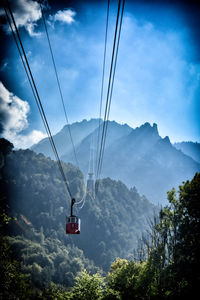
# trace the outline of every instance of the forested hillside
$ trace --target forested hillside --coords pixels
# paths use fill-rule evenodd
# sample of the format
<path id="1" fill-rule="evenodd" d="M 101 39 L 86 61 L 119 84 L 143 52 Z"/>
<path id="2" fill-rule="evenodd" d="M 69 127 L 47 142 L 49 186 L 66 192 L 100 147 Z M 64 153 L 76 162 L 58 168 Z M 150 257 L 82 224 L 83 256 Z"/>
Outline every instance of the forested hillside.
<path id="1" fill-rule="evenodd" d="M 65 232 L 65 217 L 70 214 L 70 200 L 55 162 L 41 154 L 36 154 L 30 150 L 24 150 L 12 151 L 10 142 L 3 141 L 1 149 L 1 179 L 4 186 L 5 196 L 9 209 L 8 214 L 11 219 L 9 223 L 9 242 L 14 252 L 21 261 L 23 271 L 32 275 L 34 281 L 41 286 L 41 281 L 46 284 L 51 281 L 70 286 L 78 272 L 84 269 L 94 272 L 99 268 L 108 271 L 112 262 L 118 257 L 126 258 L 132 255 L 137 245 L 137 241 L 147 227 L 148 220 L 154 215 L 155 208 L 145 197 L 138 194 L 136 188 L 129 189 L 121 182 L 114 181 L 109 178 L 99 181 L 97 197 L 94 199 L 89 193 L 86 197 L 85 206 L 79 211 L 75 211 L 81 219 L 81 236 L 67 236 Z M 81 199 L 84 193 L 84 185 L 82 173 L 70 164 L 62 164 L 73 195 L 77 200 Z M 44 276 L 45 281 L 41 280 Z"/>
<path id="2" fill-rule="evenodd" d="M 144 219 L 144 208 L 148 210 L 148 215 L 152 214 L 152 207 L 146 199 L 140 197 L 135 188 L 129 190 L 122 183 L 106 179 L 99 183 L 100 195 L 95 203 L 87 199 L 87 205 L 82 212 L 82 217 L 84 221 L 82 234 L 73 237 L 65 236 L 62 222 L 56 227 L 62 219 L 62 212 L 65 201 L 59 195 L 55 203 L 59 203 L 59 207 L 51 205 L 51 185 L 48 186 L 49 190 L 44 190 L 48 178 L 53 180 L 56 196 L 56 188 L 62 186 L 55 169 L 55 163 L 41 155 L 37 155 L 30 151 L 12 151 L 12 145 L 5 140 L 1 140 L 0 147 L 1 171 L 0 184 L 1 190 L 0 239 L 1 299 L 27 299 L 106 300 L 132 300 L 136 299 L 147 300 L 172 300 L 195 299 L 199 289 L 200 279 L 199 275 L 200 229 L 200 173 L 196 174 L 194 178 L 180 186 L 178 193 L 173 188 L 168 194 L 168 205 L 161 209 L 159 215 L 155 216 L 149 220 L 148 230 L 138 237 L 139 243 L 128 260 L 120 256 L 130 247 L 131 231 L 135 228 L 135 236 L 142 231 Z M 82 193 L 82 184 L 81 173 L 70 165 L 64 165 L 72 186 L 75 179 L 74 174 L 80 179 L 78 186 L 74 185 L 74 194 Z M 86 256 L 90 257 L 105 270 L 109 262 L 119 253 L 119 257 L 112 264 L 108 273 L 104 273 L 90 260 Z M 45 167 L 45 175 L 40 186 L 37 179 L 43 174 L 41 166 Z M 31 191 L 22 201 L 23 191 L 28 191 L 28 183 Z M 30 184 L 31 178 L 35 178 L 36 185 Z M 37 197 L 31 194 L 38 189 Z M 27 171 L 29 164 L 30 165 L 31 175 Z M 102 241 L 98 245 L 98 235 Z M 21 207 L 27 201 L 26 208 Z M 38 205 L 41 211 L 35 210 Z M 37 212 L 38 217 L 31 214 Z M 133 213 L 132 206 L 134 206 L 135 215 Z M 23 172 L 19 170 L 21 164 Z M 135 219 L 139 227 L 136 227 Z M 46 197 L 42 197 L 43 192 Z M 103 198 L 103 204 L 100 203 Z"/>
<path id="3" fill-rule="evenodd" d="M 161 138 L 156 124 L 151 125 L 146 123 L 134 129 L 125 124 L 121 125 L 113 121 L 108 121 L 108 128 L 102 170 L 102 177 L 108 176 L 114 179 L 123 181 L 129 187 L 136 186 L 140 194 L 144 194 L 149 200 L 155 204 L 165 204 L 167 201 L 166 193 L 173 186 L 177 188 L 181 184 L 183 180 L 190 179 L 194 176 L 195 172 L 200 171 L 200 165 L 197 160 L 193 159 L 193 155 L 190 157 L 189 151 L 185 154 L 172 145 L 168 137 Z M 75 138 L 75 145 L 80 167 L 84 175 L 87 175 L 90 157 L 91 147 L 96 155 L 97 139 L 99 132 L 98 127 L 99 121 L 91 118 L 90 122 L 86 120 L 69 125 L 72 133 Z M 66 162 L 74 162 L 74 158 L 73 151 L 69 150 L 69 146 L 65 150 L 65 145 L 71 145 L 67 125 L 60 132 L 55 135 L 56 145 L 60 151 L 62 160 Z M 46 156 L 50 155 L 53 159 L 53 153 L 51 154 L 50 146 L 46 138 L 39 143 L 31 148 L 38 153 L 42 153 Z M 100 132 L 103 130 L 101 125 Z M 97 162 L 94 159 L 94 164 Z"/>

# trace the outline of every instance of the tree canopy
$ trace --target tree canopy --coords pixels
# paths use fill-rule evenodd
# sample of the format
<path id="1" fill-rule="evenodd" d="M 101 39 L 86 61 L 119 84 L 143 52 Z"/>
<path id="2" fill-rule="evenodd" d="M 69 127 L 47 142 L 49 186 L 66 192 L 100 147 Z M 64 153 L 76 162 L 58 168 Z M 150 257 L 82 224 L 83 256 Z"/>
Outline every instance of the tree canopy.
<path id="1" fill-rule="evenodd" d="M 4 141 L 1 150 L 0 178 L 1 192 L 0 199 L 1 213 L 0 236 L 1 299 L 70 299 L 125 300 L 186 299 L 193 298 L 198 292 L 200 281 L 199 269 L 200 265 L 200 174 L 196 173 L 193 179 L 182 184 L 177 192 L 174 188 L 168 192 L 168 205 L 160 209 L 160 213 L 153 216 L 155 209 L 144 196 L 140 196 L 135 188 L 129 189 L 121 182 L 114 181 L 109 178 L 101 180 L 98 187 L 99 192 L 95 200 L 89 193 L 86 199 L 86 204 L 80 212 L 83 229 L 80 236 L 66 236 L 64 228 L 66 204 L 68 199 L 54 161 L 29 150 L 12 151 L 12 145 Z M 69 179 L 69 184 L 77 198 L 82 197 L 84 188 L 83 176 L 80 171 L 69 164 L 63 166 Z"/>

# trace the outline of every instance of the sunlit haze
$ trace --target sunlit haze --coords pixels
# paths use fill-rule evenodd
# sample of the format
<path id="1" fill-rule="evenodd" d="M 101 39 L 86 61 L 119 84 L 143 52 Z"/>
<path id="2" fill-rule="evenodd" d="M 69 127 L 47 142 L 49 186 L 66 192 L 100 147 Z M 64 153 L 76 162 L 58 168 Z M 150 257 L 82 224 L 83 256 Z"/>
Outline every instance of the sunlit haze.
<path id="1" fill-rule="evenodd" d="M 134 128 L 146 122 L 157 123 L 159 132 L 162 137 L 169 136 L 171 142 L 186 141 L 200 141 L 199 108 L 200 83 L 199 43 L 195 18 L 192 22 L 190 15 L 193 8 L 189 8 L 180 1 L 173 4 L 162 1 L 126 1 L 118 57 L 110 115 L 110 120 L 115 120 L 121 124 L 126 123 Z M 49 1 L 49 5 L 44 9 L 48 28 L 64 98 L 70 123 L 84 119 L 99 118 L 99 112 L 102 70 L 106 19 L 107 1 L 73 1 L 69 2 L 61 1 Z M 0 70 L 1 84 L 2 128 L 2 135 L 10 139 L 17 146 L 28 147 L 46 135 L 45 131 L 15 44 L 6 24 L 1 27 L 4 44 L 4 49 L 2 49 Z M 34 1 L 28 1 L 22 0 L 18 6 L 13 6 L 21 36 L 51 129 L 53 133 L 59 131 L 66 123 L 42 20 L 39 5 Z M 105 105 L 117 7 L 117 1 L 111 1 L 106 64 L 104 94 L 103 100 Z M 20 13 L 20 5 L 24 5 L 27 9 Z M 31 18 L 26 17 L 30 13 L 27 6 L 31 6 Z M 18 98 L 18 104 L 13 102 Z"/>

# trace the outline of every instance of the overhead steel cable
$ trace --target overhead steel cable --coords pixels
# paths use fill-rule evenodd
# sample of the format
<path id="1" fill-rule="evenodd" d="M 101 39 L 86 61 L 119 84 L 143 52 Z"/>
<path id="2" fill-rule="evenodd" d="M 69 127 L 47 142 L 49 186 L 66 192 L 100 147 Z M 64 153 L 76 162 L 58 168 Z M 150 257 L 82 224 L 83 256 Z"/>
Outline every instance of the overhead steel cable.
<path id="1" fill-rule="evenodd" d="M 102 163 L 104 150 L 107 127 L 106 122 L 107 124 L 108 120 L 110 108 L 112 93 L 114 78 L 115 74 L 116 64 L 117 60 L 116 60 L 118 52 L 119 39 L 121 32 L 121 28 L 118 33 L 118 29 L 119 19 L 121 4 L 121 0 L 119 0 L 118 5 L 117 17 L 116 22 L 114 38 L 112 55 L 111 62 L 109 78 L 107 93 L 106 102 L 105 112 L 104 117 L 103 128 L 102 133 L 100 150 L 98 163 L 97 172 L 97 178 L 99 178 L 101 170 Z M 124 6 L 125 1 L 123 0 L 121 15 L 120 24 L 121 26 L 122 22 Z M 117 51 L 117 53 L 115 49 L 117 36 L 118 34 Z M 114 73 L 113 70 L 113 63 L 114 65 Z"/>
<path id="2" fill-rule="evenodd" d="M 9 24 L 13 37 L 19 53 L 20 55 L 21 60 L 26 74 L 30 85 L 34 96 L 35 98 L 35 93 L 32 85 L 31 80 L 29 76 L 28 71 L 25 64 L 22 53 L 21 52 L 19 45 L 17 41 L 17 39 L 14 32 L 11 21 L 8 14 L 6 7 L 4 7 L 5 15 L 6 13 L 7 20 Z"/>
<path id="3" fill-rule="evenodd" d="M 46 116 L 42 105 L 38 91 L 33 77 L 29 63 L 23 46 L 15 20 L 12 11 L 8 2 L 9 1 L 6 1 L 7 3 L 8 10 L 10 14 L 12 20 L 17 36 L 19 42 L 24 58 L 27 68 L 28 74 L 29 72 L 29 77 L 32 83 L 35 93 L 32 94 L 34 94 L 34 98 L 39 108 L 40 108 L 39 111 L 43 122 L 53 151 L 55 155 L 58 166 L 59 169 L 64 182 L 70 197 L 72 200 L 72 196 L 67 179 L 64 172 L 55 144 L 50 130 Z M 11 25 L 11 29 L 13 32 L 13 29 Z"/>
<path id="4" fill-rule="evenodd" d="M 95 174 L 94 173 L 94 159 L 93 155 L 94 151 L 94 143 L 93 134 L 91 135 L 90 146 L 89 162 L 88 169 L 88 174 L 91 173 Z M 85 203 L 85 201 L 87 193 L 87 187 L 86 185 L 85 189 L 82 199 L 78 202 L 75 203 L 75 205 L 79 205 L 82 204 L 80 208 L 77 209 L 81 210 L 82 209 Z"/>
<path id="5" fill-rule="evenodd" d="M 31 80 L 29 75 L 28 72 L 26 65 L 24 61 L 23 56 L 21 52 L 20 47 L 19 45 L 13 29 L 10 18 L 9 19 L 8 13 L 5 7 L 4 8 L 4 9 L 9 25 L 15 42 L 19 53 L 20 55 L 21 60 L 26 74 L 33 93 L 35 99 L 36 96 Z M 36 103 L 38 108 L 41 113 L 40 108 L 37 102 Z M 42 115 L 41 116 L 43 119 Z M 44 124 L 45 126 L 45 123 Z"/>
<path id="6" fill-rule="evenodd" d="M 115 75 L 116 66 L 118 54 L 119 44 L 121 32 L 121 28 L 122 24 L 123 15 L 125 0 L 123 0 L 122 4 L 122 8 L 120 21 L 120 25 L 118 35 L 117 47 L 115 55 L 114 69 L 113 70 L 111 83 L 111 87 L 109 97 L 109 101 L 107 112 L 107 116 L 105 122 L 104 121 L 105 128 L 103 140 L 101 156 L 100 160 L 99 171 L 98 176 L 100 176 L 102 166 L 103 158 L 105 147 L 106 136 L 107 134 L 108 122 L 110 110 L 111 103 L 112 97 L 113 88 Z"/>
<path id="7" fill-rule="evenodd" d="M 102 76 L 101 89 L 100 100 L 99 117 L 98 135 L 97 140 L 97 147 L 96 164 L 96 173 L 97 171 L 97 167 L 99 151 L 99 142 L 100 136 L 101 118 L 102 107 L 103 97 L 104 86 L 105 68 L 106 57 L 107 45 L 107 38 L 108 28 L 109 14 L 109 10 L 110 0 L 108 0 L 107 11 L 106 25 L 105 34 L 104 48 L 103 65 Z M 97 172 L 96 175 L 97 177 Z"/>
<path id="8" fill-rule="evenodd" d="M 108 122 L 110 111 L 112 96 L 114 83 L 116 67 L 117 63 L 118 52 L 120 39 L 121 33 L 122 22 L 123 18 L 123 14 L 124 10 L 125 0 L 123 0 L 122 3 L 122 8 L 120 20 L 120 23 L 118 37 L 117 45 L 115 57 L 114 68 L 112 76 L 112 80 L 111 87 L 109 103 L 108 108 L 107 119 L 105 127 L 105 135 L 103 143 L 102 157 L 101 159 L 99 175 L 101 172 L 101 171 L 103 159 L 105 147 L 105 143 L 107 134 Z"/>
<path id="9" fill-rule="evenodd" d="M 54 69 L 56 77 L 58 87 L 61 99 L 64 112 L 67 126 L 69 134 L 73 149 L 74 156 L 76 164 L 76 165 L 79 169 L 79 165 L 76 153 L 74 142 L 72 136 L 72 135 L 68 118 L 66 108 L 64 101 L 63 95 L 59 78 L 56 65 L 54 56 L 53 52 L 49 35 L 47 27 L 45 18 L 42 7 L 41 2 L 40 0 L 40 6 L 43 22 L 47 38 L 50 51 L 51 56 Z"/>
<path id="10" fill-rule="evenodd" d="M 111 62 L 109 78 L 107 93 L 106 105 L 105 110 L 103 126 L 101 141 L 100 151 L 99 156 L 97 172 L 97 179 L 99 176 L 100 172 L 100 168 L 102 156 L 103 143 L 105 135 L 105 126 L 107 118 L 108 103 L 109 101 L 110 88 L 112 75 L 113 64 L 115 52 L 116 37 L 117 37 L 118 24 L 120 9 L 121 4 L 121 0 L 119 0 L 118 5 L 117 17 L 116 22 L 115 31 L 113 47 Z"/>

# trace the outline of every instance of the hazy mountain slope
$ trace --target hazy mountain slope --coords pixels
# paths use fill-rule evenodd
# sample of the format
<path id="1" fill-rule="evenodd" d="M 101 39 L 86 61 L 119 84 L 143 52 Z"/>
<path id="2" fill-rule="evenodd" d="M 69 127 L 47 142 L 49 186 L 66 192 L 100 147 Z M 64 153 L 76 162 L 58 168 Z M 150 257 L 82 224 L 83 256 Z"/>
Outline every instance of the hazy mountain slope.
<path id="1" fill-rule="evenodd" d="M 174 145 L 177 149 L 182 151 L 185 154 L 189 156 L 195 160 L 196 161 L 200 163 L 200 143 L 188 142 L 183 142 L 179 143 L 174 143 Z"/>
<path id="2" fill-rule="evenodd" d="M 158 134 L 157 127 L 155 123 L 152 128 L 147 122 L 127 136 L 120 139 L 114 144 L 110 148 L 105 154 L 102 174 L 110 176 L 115 179 L 119 178 L 129 186 L 136 185 L 140 193 L 144 193 L 153 203 L 163 203 L 164 199 L 166 199 L 166 192 L 174 186 L 177 187 L 184 180 L 192 178 L 196 172 L 200 170 L 200 165 L 177 149 L 172 146 L 168 137 L 162 139 Z"/>
<path id="3" fill-rule="evenodd" d="M 127 125 L 121 125 L 115 122 L 109 121 L 107 135 L 106 144 L 102 169 L 102 176 L 121 180 L 126 183 L 129 187 L 136 185 L 139 192 L 145 195 L 154 203 L 164 203 L 166 198 L 166 192 L 174 186 L 177 187 L 181 184 L 183 180 L 190 179 L 194 176 L 195 172 L 200 171 L 200 164 L 173 146 L 168 137 L 163 139 L 159 136 L 158 129 L 156 124 L 151 125 L 146 123 L 135 129 L 133 129 Z M 90 157 L 90 149 L 94 147 L 94 165 L 96 165 L 98 127 L 87 135 L 81 134 L 82 139 L 77 144 L 76 149 L 80 167 L 84 174 L 87 175 Z M 61 157 L 64 162 L 73 162 L 73 152 L 68 149 Z M 93 122 L 98 125 L 95 120 L 78 122 L 77 131 L 89 126 Z M 59 138 L 58 143 L 63 144 L 62 138 Z M 41 147 L 42 151 L 46 156 L 45 149 Z M 60 133 L 57 133 L 58 138 Z"/>
<path id="4" fill-rule="evenodd" d="M 99 120 L 97 119 L 92 119 L 89 121 L 84 120 L 81 122 L 76 122 L 70 125 L 69 125 L 73 139 L 73 140 L 75 147 L 77 147 L 83 139 L 87 136 L 97 128 L 99 124 Z M 74 161 L 73 150 L 69 132 L 68 127 L 66 124 L 62 129 L 61 131 L 54 135 L 54 140 L 60 156 L 65 155 L 69 155 L 70 159 L 67 160 L 74 163 Z M 42 153 L 46 155 L 44 156 L 50 157 L 53 159 L 55 158 L 49 142 L 48 138 L 44 138 L 40 142 L 36 144 L 31 147 L 31 150 L 33 150 L 37 153 Z"/>
<path id="5" fill-rule="evenodd" d="M 101 137 L 103 126 L 101 125 L 99 130 L 98 128 L 91 133 L 82 140 L 80 144 L 76 147 L 77 155 L 79 162 L 80 167 L 84 174 L 87 174 L 89 165 L 90 156 L 91 148 L 93 149 L 94 159 L 93 163 L 95 167 L 96 162 L 97 144 L 98 134 L 100 137 L 99 147 L 100 147 Z M 133 129 L 126 124 L 122 125 L 121 125 L 114 121 L 110 122 L 109 120 L 109 126 L 108 126 L 106 142 L 105 147 L 105 151 L 107 151 L 112 144 L 119 139 L 124 136 L 127 136 L 132 130 Z M 73 154 L 72 152 L 61 156 L 61 159 L 66 162 L 71 161 L 72 161 Z"/>
<path id="6" fill-rule="evenodd" d="M 30 150 L 20 150 L 11 153 L 7 157 L 2 169 L 2 177 L 5 182 L 9 207 L 11 216 L 16 218 L 20 222 L 22 215 L 30 222 L 35 230 L 41 231 L 47 239 L 51 238 L 58 239 L 65 245 L 75 245 L 84 251 L 84 256 L 92 260 L 99 266 L 108 271 L 111 262 L 117 257 L 126 257 L 129 253 L 133 253 L 133 248 L 136 247 L 138 238 L 147 227 L 147 219 L 153 215 L 155 208 L 146 198 L 139 195 L 136 189 L 128 189 L 122 182 L 118 182 L 107 178 L 100 182 L 96 199 L 94 199 L 88 194 L 86 198 L 85 206 L 79 211 L 75 210 L 74 213 L 78 214 L 81 218 L 82 227 L 80 236 L 70 236 L 65 234 L 65 227 L 66 215 L 70 215 L 70 200 L 55 162 L 41 154 L 36 154 Z M 63 164 L 64 170 L 69 181 L 70 188 L 73 195 L 78 201 L 83 197 L 83 177 L 80 171 L 75 168 L 70 164 Z M 13 232 L 14 235 L 19 234 L 18 226 L 14 223 Z"/>
<path id="7" fill-rule="evenodd" d="M 119 131 L 119 135 L 117 135 L 118 126 L 113 122 L 109 122 L 107 139 L 108 137 L 108 143 L 105 150 L 102 171 L 102 176 L 108 176 L 115 179 L 124 181 L 130 187 L 134 185 L 138 188 L 139 192 L 145 195 L 154 203 L 164 203 L 166 200 L 166 192 L 174 186 L 177 187 L 181 184 L 183 180 L 190 179 L 194 176 L 195 172 L 200 171 L 200 165 L 191 158 L 175 148 L 171 143 L 168 137 L 163 139 L 159 136 L 158 129 L 156 124 L 151 125 L 147 123 L 135 129 L 128 129 L 123 131 Z M 87 175 L 88 168 L 91 136 L 87 136 L 78 147 L 78 155 L 81 159 L 81 168 Z M 67 155 L 62 157 L 63 160 L 67 161 Z"/>

